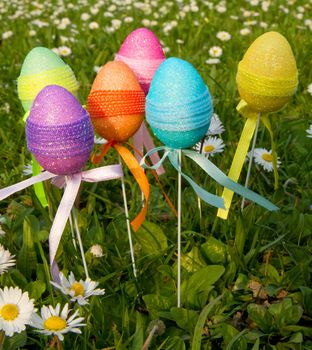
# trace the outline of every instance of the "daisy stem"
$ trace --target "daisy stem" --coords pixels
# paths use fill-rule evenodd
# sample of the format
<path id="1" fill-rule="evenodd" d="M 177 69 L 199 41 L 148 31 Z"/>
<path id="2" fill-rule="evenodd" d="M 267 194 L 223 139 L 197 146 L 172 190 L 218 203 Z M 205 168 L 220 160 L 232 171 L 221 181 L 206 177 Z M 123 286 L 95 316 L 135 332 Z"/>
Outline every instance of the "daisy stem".
<path id="1" fill-rule="evenodd" d="M 62 350 L 62 344 L 58 337 L 56 338 L 57 340 L 57 350 Z"/>
<path id="2" fill-rule="evenodd" d="M 181 307 L 181 201 L 182 197 L 181 182 L 181 171 L 179 171 L 178 174 L 178 226 L 178 257 L 177 270 L 178 268 L 177 275 L 177 307 Z M 182 163 L 181 150 L 179 150 L 178 153 L 178 163 L 180 170 Z"/>
<path id="3" fill-rule="evenodd" d="M 133 271 L 134 277 L 137 278 L 137 273 L 135 261 L 133 244 L 132 241 L 131 229 L 128 211 L 128 207 L 127 200 L 125 185 L 124 179 L 125 178 L 121 177 L 121 181 L 122 191 L 123 196 L 124 204 L 126 219 L 127 228 L 130 251 L 131 258 Z M 118 156 L 119 158 L 119 163 L 121 167 L 122 165 L 121 158 L 119 154 Z"/>
<path id="4" fill-rule="evenodd" d="M 256 144 L 259 127 L 261 114 L 259 111 L 254 137 L 253 136 L 253 140 L 251 152 L 249 159 L 247 174 L 245 182 L 245 188 L 248 188 L 249 181 L 250 177 L 253 160 L 254 156 L 255 146 Z M 241 205 L 241 211 L 243 211 L 245 203 L 245 198 L 243 197 Z"/>
<path id="5" fill-rule="evenodd" d="M 3 348 L 4 343 L 5 339 L 5 335 L 4 331 L 1 331 L 0 334 L 0 349 L 2 350 Z"/>

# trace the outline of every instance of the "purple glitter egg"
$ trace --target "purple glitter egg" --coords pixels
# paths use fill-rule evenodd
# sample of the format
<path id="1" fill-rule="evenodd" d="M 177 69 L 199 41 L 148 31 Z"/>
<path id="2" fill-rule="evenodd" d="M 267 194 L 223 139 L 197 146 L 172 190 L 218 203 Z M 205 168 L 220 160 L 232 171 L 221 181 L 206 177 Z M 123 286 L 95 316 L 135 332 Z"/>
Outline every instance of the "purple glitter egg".
<path id="1" fill-rule="evenodd" d="M 35 99 L 26 122 L 26 129 L 27 147 L 34 155 L 39 164 L 46 170 L 59 175 L 68 175 L 79 172 L 88 160 L 94 144 L 94 134 L 92 125 L 87 111 L 82 107 L 77 99 L 67 90 L 60 86 L 54 85 L 50 85 L 42 89 Z"/>

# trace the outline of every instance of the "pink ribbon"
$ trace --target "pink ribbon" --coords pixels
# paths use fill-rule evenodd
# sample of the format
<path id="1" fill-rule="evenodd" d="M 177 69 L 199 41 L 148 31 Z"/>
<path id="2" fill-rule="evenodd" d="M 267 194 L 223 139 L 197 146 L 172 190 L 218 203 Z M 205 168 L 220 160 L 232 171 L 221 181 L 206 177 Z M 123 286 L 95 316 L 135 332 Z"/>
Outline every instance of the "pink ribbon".
<path id="1" fill-rule="evenodd" d="M 142 154 L 144 154 L 144 146 L 147 152 L 148 151 L 149 151 L 155 148 L 155 147 L 154 143 L 145 123 L 145 121 L 143 121 L 140 127 L 140 128 L 133 137 L 133 144 L 136 149 Z M 160 160 L 158 153 L 155 153 L 150 156 L 151 162 L 152 160 L 153 165 L 157 164 Z M 164 166 L 160 166 L 156 171 L 158 175 L 162 175 L 165 171 L 163 167 Z M 135 153 L 135 156 L 139 163 L 140 162 L 142 158 L 139 154 Z"/>
<path id="2" fill-rule="evenodd" d="M 59 187 L 62 187 L 66 184 L 63 196 L 57 211 L 50 231 L 49 238 L 50 270 L 53 280 L 57 281 L 59 277 L 59 270 L 55 260 L 56 253 L 65 227 L 79 190 L 80 185 L 82 181 L 87 182 L 95 182 L 106 181 L 123 177 L 123 172 L 120 164 L 116 165 L 111 165 L 89 170 L 74 174 L 65 176 L 61 175 L 58 175 L 45 171 L 36 176 L 16 184 L 0 190 L 0 201 L 11 195 L 36 183 L 44 181 L 49 179 L 53 179 L 54 184 Z"/>

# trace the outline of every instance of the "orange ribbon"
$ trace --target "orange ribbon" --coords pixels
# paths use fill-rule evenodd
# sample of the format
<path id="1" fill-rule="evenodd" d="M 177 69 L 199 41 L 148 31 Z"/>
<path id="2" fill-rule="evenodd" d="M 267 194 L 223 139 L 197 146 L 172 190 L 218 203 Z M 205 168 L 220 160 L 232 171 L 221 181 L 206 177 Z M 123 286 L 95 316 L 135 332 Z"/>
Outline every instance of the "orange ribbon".
<path id="1" fill-rule="evenodd" d="M 125 115 L 144 114 L 145 108 L 145 96 L 143 91 L 137 90 L 101 90 L 97 91 L 93 91 L 89 96 L 88 99 L 88 110 L 92 118 L 100 118 L 116 116 Z"/>
<path id="2" fill-rule="evenodd" d="M 111 147 L 115 148 L 131 172 L 138 184 L 141 190 L 144 195 L 145 202 L 140 212 L 136 217 L 131 223 L 133 230 L 136 231 L 138 230 L 144 221 L 147 213 L 148 201 L 150 193 L 150 188 L 149 183 L 144 171 L 136 159 L 130 151 L 126 148 L 120 144 L 114 141 L 111 141 L 104 145 L 102 150 L 100 154 L 92 156 L 92 162 L 95 164 L 99 163 L 105 155 L 109 149 Z"/>

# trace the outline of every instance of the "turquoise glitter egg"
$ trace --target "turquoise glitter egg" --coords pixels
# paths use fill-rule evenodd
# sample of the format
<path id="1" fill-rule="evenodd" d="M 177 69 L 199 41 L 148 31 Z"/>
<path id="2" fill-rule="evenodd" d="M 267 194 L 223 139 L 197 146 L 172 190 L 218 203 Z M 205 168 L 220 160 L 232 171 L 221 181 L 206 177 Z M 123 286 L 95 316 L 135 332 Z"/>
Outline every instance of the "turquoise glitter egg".
<path id="1" fill-rule="evenodd" d="M 154 133 L 157 138 L 168 147 L 175 149 L 179 149 L 188 148 L 195 145 L 206 133 L 209 127 L 213 108 L 210 93 L 202 78 L 194 67 L 188 62 L 178 58 L 169 58 L 162 63 L 157 70 L 151 83 L 150 89 L 146 101 L 146 118 Z"/>

